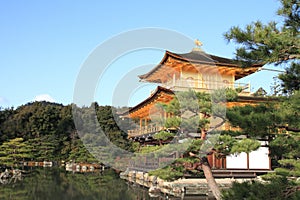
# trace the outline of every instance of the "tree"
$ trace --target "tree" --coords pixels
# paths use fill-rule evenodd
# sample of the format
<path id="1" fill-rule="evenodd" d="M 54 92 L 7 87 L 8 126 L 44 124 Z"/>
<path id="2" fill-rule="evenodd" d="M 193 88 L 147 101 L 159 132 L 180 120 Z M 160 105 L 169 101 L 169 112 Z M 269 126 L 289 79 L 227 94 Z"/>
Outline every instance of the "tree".
<path id="1" fill-rule="evenodd" d="M 271 186 L 277 187 L 276 182 L 279 178 L 284 181 L 296 179 L 300 177 L 300 164 L 299 160 L 300 156 L 300 146 L 299 142 L 300 138 L 299 131 L 300 133 L 300 125 L 298 116 L 300 111 L 300 95 L 299 91 L 295 91 L 293 95 L 288 97 L 283 97 L 272 103 L 266 103 L 254 106 L 234 107 L 227 111 L 227 116 L 232 125 L 240 128 L 241 129 L 234 134 L 245 134 L 249 137 L 258 138 L 264 138 L 269 140 L 269 144 L 273 166 L 275 168 L 276 176 L 270 177 L 268 185 L 264 185 L 263 188 L 273 187 Z M 279 194 L 282 196 L 277 199 L 288 199 L 292 196 L 296 195 L 300 188 L 292 181 L 290 181 L 286 188 L 287 191 Z M 240 185 L 236 184 L 227 194 L 229 198 L 240 198 L 240 195 L 245 195 L 245 191 L 238 194 L 236 191 L 246 189 L 245 184 Z M 249 193 L 253 192 L 253 190 L 261 185 L 261 183 L 257 183 L 249 184 L 248 185 Z M 243 144 L 240 151 L 245 151 L 245 149 L 248 145 Z M 251 148 L 252 144 L 248 143 Z M 263 196 L 263 193 L 258 194 Z M 235 147 L 231 148 L 234 150 Z M 264 194 L 268 195 L 269 193 Z"/>
<path id="2" fill-rule="evenodd" d="M 165 126 L 168 128 L 175 127 L 183 134 L 178 137 L 191 137 L 191 134 L 197 134 L 201 141 L 198 145 L 193 144 L 189 149 L 187 155 L 197 160 L 200 163 L 197 165 L 193 165 L 193 169 L 200 167 L 203 171 L 208 184 L 216 199 L 220 199 L 221 194 L 218 186 L 214 178 L 206 156 L 212 150 L 213 146 L 211 145 L 212 141 L 206 143 L 208 134 L 214 134 L 217 129 L 225 123 L 225 112 L 226 93 L 228 98 L 233 99 L 237 96 L 235 92 L 234 94 L 231 90 L 221 89 L 210 94 L 203 92 L 196 92 L 191 90 L 182 92 L 177 92 L 173 100 L 169 103 L 163 105 L 166 112 L 174 114 L 173 116 L 167 120 Z"/>
<path id="3" fill-rule="evenodd" d="M 263 97 L 267 95 L 267 92 L 261 87 L 252 95 L 259 97 Z"/>
<path id="4" fill-rule="evenodd" d="M 263 199 L 282 200 L 299 199 L 300 195 L 298 192 L 298 194 L 293 192 L 291 194 L 291 188 L 293 185 L 287 181 L 287 180 L 280 177 L 272 178 L 272 182 L 268 182 L 264 183 L 258 182 L 252 181 L 254 182 L 244 182 L 242 183 L 234 182 L 231 188 L 231 189 L 223 191 L 222 198 L 224 200 L 240 199 L 249 200 L 259 200 Z"/>
<path id="5" fill-rule="evenodd" d="M 272 155 L 276 162 L 281 167 L 276 169 L 277 173 L 286 176 L 298 176 L 299 166 L 299 138 L 300 126 L 298 118 L 298 114 L 300 110 L 299 106 L 300 72 L 300 39 L 299 35 L 300 23 L 300 0 L 280 0 L 282 6 L 276 13 L 284 19 L 281 23 L 271 22 L 265 25 L 258 21 L 246 26 L 245 31 L 236 26 L 231 28 L 225 35 L 226 40 L 235 42 L 240 45 L 236 50 L 236 58 L 238 62 L 246 63 L 268 63 L 277 65 L 280 64 L 287 64 L 286 71 L 277 77 L 282 81 L 281 86 L 283 92 L 292 95 L 283 100 L 271 110 L 267 106 L 263 114 L 260 109 L 260 113 L 251 114 L 252 118 L 250 122 L 250 116 L 245 121 L 240 112 L 237 116 L 242 123 L 234 122 L 236 125 L 243 126 L 250 131 L 252 124 L 255 130 L 263 130 L 270 135 L 274 134 L 270 143 Z M 274 135 L 279 132 L 284 135 Z M 278 94 L 277 87 L 274 94 Z M 256 108 L 247 108 L 250 110 Z M 254 125 L 252 122 L 257 122 Z"/>
<path id="6" fill-rule="evenodd" d="M 300 90 L 300 65 L 297 63 L 291 63 L 290 67 L 287 68 L 285 73 L 279 74 L 278 78 L 282 81 L 282 82 L 281 86 L 284 93 L 292 93 L 292 91 L 296 90 Z"/>
<path id="7" fill-rule="evenodd" d="M 61 155 L 57 154 L 59 153 L 59 142 L 60 138 L 58 138 L 54 135 L 45 135 L 43 136 L 27 140 L 26 143 L 27 144 L 32 146 L 31 152 L 34 156 L 35 161 L 48 161 L 59 160 L 61 159 Z"/>
<path id="8" fill-rule="evenodd" d="M 20 162 L 30 158 L 32 158 L 33 155 L 31 153 L 32 147 L 24 142 L 23 138 L 15 138 L 3 143 L 0 147 L 0 160 L 2 164 L 9 166 L 17 166 L 21 163 Z"/>
<path id="9" fill-rule="evenodd" d="M 237 97 L 237 93 L 234 89 L 225 88 L 223 89 L 218 89 L 209 94 L 204 92 L 196 92 L 191 90 L 182 92 L 177 92 L 173 100 L 167 104 L 159 105 L 164 108 L 165 112 L 172 113 L 173 117 L 169 118 L 165 121 L 165 128 L 177 128 L 179 133 L 178 138 L 179 139 L 187 137 L 197 137 L 200 139 L 193 139 L 183 158 L 177 160 L 169 166 L 160 170 L 156 170 L 150 173 L 160 175 L 168 179 L 176 178 L 186 170 L 193 172 L 200 169 L 202 170 L 209 186 L 216 198 L 220 199 L 221 194 L 218 186 L 214 178 L 207 158 L 207 154 L 211 153 L 214 148 L 218 153 L 224 155 L 232 153 L 237 153 L 243 151 L 247 153 L 257 149 L 260 145 L 260 143 L 256 141 L 248 139 L 238 141 L 234 138 L 228 135 L 222 136 L 219 135 L 219 129 L 226 121 L 225 115 L 226 105 L 226 101 L 236 101 Z"/>
<path id="10" fill-rule="evenodd" d="M 300 39 L 299 35 L 300 23 L 300 0 L 280 0 L 281 4 L 281 8 L 276 13 L 283 18 L 283 22 L 279 23 L 272 21 L 265 25 L 258 21 L 252 23 L 246 26 L 244 30 L 237 26 L 232 27 L 224 36 L 229 41 L 233 41 L 240 45 L 236 50 L 236 60 L 246 65 L 257 63 L 272 63 L 279 64 L 286 63 L 291 64 L 287 66 L 286 73 L 281 74 L 278 78 L 282 80 L 283 91 L 287 93 L 291 93 L 295 90 L 299 89 L 300 63 L 299 64 L 300 54 Z"/>
<path id="11" fill-rule="evenodd" d="M 157 133 L 152 137 L 157 140 L 158 140 L 160 145 L 162 145 L 163 141 L 165 141 L 169 139 L 174 137 L 174 134 L 171 133 L 166 131 L 161 131 Z"/>

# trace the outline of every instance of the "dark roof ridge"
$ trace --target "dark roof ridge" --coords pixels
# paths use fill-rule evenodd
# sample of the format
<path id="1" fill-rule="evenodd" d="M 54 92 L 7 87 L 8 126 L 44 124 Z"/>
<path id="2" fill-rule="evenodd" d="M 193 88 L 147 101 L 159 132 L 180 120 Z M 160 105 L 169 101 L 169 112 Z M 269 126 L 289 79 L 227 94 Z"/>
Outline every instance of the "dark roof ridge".
<path id="1" fill-rule="evenodd" d="M 241 65 L 237 63 L 234 59 L 226 58 L 210 54 L 208 54 L 203 51 L 197 50 L 196 52 L 195 50 L 188 53 L 179 54 L 166 50 L 164 56 L 158 65 L 152 69 L 152 70 L 145 74 L 137 76 L 141 79 L 146 79 L 150 74 L 154 72 L 159 68 L 166 62 L 169 57 L 172 57 L 178 60 L 184 61 L 185 62 L 198 63 L 212 65 L 221 65 L 234 68 L 242 68 L 246 69 L 248 68 L 255 67 L 257 68 L 262 66 L 264 64 L 254 64 L 250 66 L 246 67 L 241 67 Z"/>

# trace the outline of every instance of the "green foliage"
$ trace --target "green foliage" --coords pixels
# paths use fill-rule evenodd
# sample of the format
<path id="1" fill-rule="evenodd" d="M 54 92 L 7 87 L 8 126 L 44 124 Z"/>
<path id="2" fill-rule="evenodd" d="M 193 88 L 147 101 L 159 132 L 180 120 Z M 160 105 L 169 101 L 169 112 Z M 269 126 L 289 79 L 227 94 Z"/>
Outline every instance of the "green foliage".
<path id="1" fill-rule="evenodd" d="M 238 93 L 239 93 L 243 91 L 243 87 L 239 86 L 241 87 L 238 87 L 234 90 Z"/>
<path id="2" fill-rule="evenodd" d="M 117 115 L 113 115 L 114 108 L 107 106 L 100 106 L 94 103 L 90 108 L 81 110 L 82 114 L 78 124 L 87 130 L 94 130 L 91 132 L 96 132 L 101 130 L 105 131 L 107 138 L 100 138 L 94 134 L 94 135 L 87 131 L 81 139 L 85 141 L 89 141 L 96 147 L 87 149 L 80 140 L 73 120 L 72 105 L 64 106 L 60 104 L 45 102 L 35 102 L 20 106 L 16 109 L 8 109 L 0 110 L 0 145 L 8 145 L 7 143 L 16 138 L 23 138 L 21 144 L 26 146 L 29 151 L 30 155 L 26 157 L 23 151 L 23 160 L 33 160 L 37 161 L 52 160 L 66 160 L 70 159 L 78 161 L 89 161 L 93 162 L 97 161 L 88 151 L 96 152 L 96 148 L 101 144 L 104 145 L 108 138 L 115 144 L 121 148 L 131 150 L 132 148 L 131 143 L 127 138 L 127 134 L 119 129 L 117 123 L 125 123 L 119 119 Z M 5 160 L 7 156 L 3 147 L 1 159 L 3 160 L 2 164 L 12 165 L 21 159 L 17 158 L 15 162 L 13 159 Z M 95 109 L 98 117 L 99 123 L 97 123 L 97 118 L 91 116 L 88 112 L 91 108 Z M 82 119 L 85 119 L 86 124 L 80 124 Z M 127 123 L 122 125 L 129 126 Z"/>
<path id="3" fill-rule="evenodd" d="M 263 97 L 267 95 L 267 92 L 261 87 L 255 92 L 254 92 L 253 96 L 259 97 Z"/>
<path id="4" fill-rule="evenodd" d="M 183 174 L 182 170 L 177 170 L 169 166 L 166 167 L 161 169 L 159 169 L 152 171 L 149 172 L 149 175 L 154 176 L 156 176 L 162 179 L 169 181 L 175 180 L 183 176 Z"/>
<path id="5" fill-rule="evenodd" d="M 268 136 L 271 130 L 275 132 L 276 127 L 275 129 L 274 125 L 276 122 L 280 123 L 280 119 L 277 114 L 276 116 L 274 113 L 275 108 L 272 104 L 268 105 L 269 104 L 259 104 L 261 105 L 254 106 L 248 105 L 241 107 L 234 107 L 230 109 L 228 109 L 226 113 L 227 117 L 232 125 L 235 127 L 240 127 L 242 130 L 243 134 L 253 137 L 263 137 Z"/>
<path id="6" fill-rule="evenodd" d="M 282 134 L 283 135 L 278 134 L 280 135 L 276 135 L 275 139 L 273 139 L 270 143 L 271 152 L 271 156 L 277 160 L 280 159 L 286 158 L 293 159 L 298 159 L 296 158 L 300 157 L 300 148 L 299 137 L 294 136 L 290 135 Z"/>
<path id="7" fill-rule="evenodd" d="M 156 152 L 158 150 L 162 148 L 162 146 L 142 146 L 144 147 L 140 147 L 139 152 L 140 153 L 146 153 L 144 154 Z"/>
<path id="8" fill-rule="evenodd" d="M 133 141 L 132 148 L 134 152 L 138 152 L 140 148 L 140 143 L 138 142 L 134 142 Z"/>
<path id="9" fill-rule="evenodd" d="M 187 152 L 192 152 L 197 153 L 199 152 L 204 141 L 199 139 L 193 139 L 191 143 L 190 144 L 190 145 L 187 150 Z"/>
<path id="10" fill-rule="evenodd" d="M 199 162 L 199 159 L 195 159 L 194 157 L 182 157 L 177 159 L 176 159 L 175 163 L 182 163 L 180 164 L 185 163 L 194 163 Z"/>
<path id="11" fill-rule="evenodd" d="M 284 17 L 284 24 L 287 28 L 294 29 L 295 32 L 299 31 L 300 25 L 300 21 L 299 10 L 300 5 L 299 0 L 280 0 L 282 4 L 282 7 L 278 10 L 277 14 L 283 17 Z"/>
<path id="12" fill-rule="evenodd" d="M 287 68 L 285 73 L 279 74 L 278 78 L 282 81 L 281 86 L 283 90 L 284 93 L 292 94 L 295 90 L 300 90 L 300 82 L 299 84 L 300 76 L 300 63 L 291 63 L 290 67 Z"/>
<path id="13" fill-rule="evenodd" d="M 231 28 L 224 36 L 229 41 L 233 41 L 240 45 L 236 50 L 236 57 L 237 61 L 241 62 L 243 66 L 248 66 L 255 63 L 273 63 L 277 64 L 286 63 L 289 61 L 290 66 L 286 68 L 287 73 L 283 73 L 279 77 L 282 81 L 283 91 L 287 93 L 291 93 L 296 90 L 299 90 L 299 82 L 300 72 L 299 68 L 300 48 L 300 39 L 299 35 L 300 19 L 299 13 L 300 11 L 299 0 L 280 0 L 281 4 L 281 7 L 278 11 L 278 15 L 282 16 L 283 22 L 279 23 L 272 21 L 265 25 L 258 21 L 250 24 L 245 27 L 244 30 L 236 26 Z"/>
<path id="14" fill-rule="evenodd" d="M 152 137 L 157 140 L 165 141 L 169 139 L 174 137 L 174 134 L 166 131 L 161 131 L 157 133 Z"/>
<path id="15" fill-rule="evenodd" d="M 212 116 L 220 118 L 224 120 L 226 108 L 225 105 L 227 95 L 228 99 L 233 100 L 237 98 L 237 93 L 230 89 L 220 89 L 211 94 L 203 92 L 196 92 L 191 90 L 182 92 L 177 92 L 174 99 L 170 103 L 162 105 L 166 112 L 174 114 L 175 116 L 166 120 L 165 125 L 167 127 L 173 127 L 180 128 L 184 132 L 193 132 L 191 133 L 199 132 L 206 129 L 210 121 L 210 117 Z"/>
<path id="16" fill-rule="evenodd" d="M 260 142 L 259 142 L 256 140 L 251 139 L 247 138 L 245 139 L 243 139 L 237 142 L 233 145 L 231 149 L 231 153 L 242 153 L 240 152 L 250 153 L 252 151 L 256 150 L 261 146 Z"/>
<path id="17" fill-rule="evenodd" d="M 111 142 L 122 149 L 129 150 L 133 147 L 131 147 L 131 143 L 127 138 L 127 134 L 125 131 L 129 130 L 131 125 L 126 121 L 121 120 L 117 114 L 116 115 L 116 110 L 114 107 L 108 106 L 99 106 L 95 103 L 95 107 L 98 121 L 101 129 Z M 122 128 L 122 130 L 119 129 Z"/>
<path id="18" fill-rule="evenodd" d="M 53 135 L 47 135 L 43 136 L 27 140 L 26 143 L 32 146 L 33 147 L 31 151 L 33 154 L 34 155 L 33 158 L 35 158 L 35 161 L 52 161 L 61 159 L 55 154 L 59 153 L 59 138 L 58 138 Z"/>
<path id="19" fill-rule="evenodd" d="M 237 140 L 231 136 L 229 135 L 220 135 L 218 139 L 218 141 L 214 147 L 214 148 L 217 152 L 222 154 L 229 155 L 231 152 L 233 147 L 237 142 Z"/>
<path id="20" fill-rule="evenodd" d="M 278 110 L 278 115 L 280 118 L 281 125 L 282 124 L 288 124 L 289 127 L 292 127 L 296 129 L 300 129 L 300 121 L 298 120 L 300 116 L 300 91 L 295 91 L 294 94 L 288 97 L 282 102 Z"/>
<path id="21" fill-rule="evenodd" d="M 95 162 L 100 162 L 95 158 L 93 156 L 90 152 L 86 149 L 81 140 L 77 139 L 74 143 L 72 148 L 70 152 L 69 153 L 69 159 L 75 162 L 88 162 L 92 163 Z"/>
<path id="22" fill-rule="evenodd" d="M 225 91 L 226 95 L 226 99 L 228 102 L 232 102 L 237 101 L 238 95 L 238 91 L 231 88 L 226 88 Z"/>
<path id="23" fill-rule="evenodd" d="M 300 191 L 293 192 L 293 185 L 287 181 L 287 179 L 280 177 L 276 178 L 272 178 L 272 182 L 263 183 L 254 181 L 250 182 L 241 182 L 243 183 L 234 182 L 231 188 L 227 190 L 224 190 L 222 195 L 222 199 L 226 200 L 237 199 L 253 200 L 270 199 L 274 200 L 293 199 L 299 199 L 300 195 Z"/>
<path id="24" fill-rule="evenodd" d="M 51 167 L 53 168 L 41 169 L 37 169 L 26 171 L 26 177 L 16 183 L 6 184 L 7 185 L 1 184 L 0 191 L 0 199 L 21 200 L 46 199 L 71 199 L 75 200 L 84 199 L 94 200 L 99 199 L 118 200 L 123 199 L 121 200 L 137 199 L 140 197 L 141 193 L 136 194 L 136 190 L 128 185 L 125 181 L 121 180 L 116 172 L 112 170 L 106 170 L 100 174 L 96 172 L 94 173 L 69 173 L 62 169 Z M 149 192 L 145 190 L 144 196 Z"/>
<path id="25" fill-rule="evenodd" d="M 32 147 L 24 142 L 23 138 L 16 138 L 3 143 L 0 147 L 0 158 L 1 164 L 7 165 L 10 166 L 17 166 L 19 165 L 21 161 L 27 160 L 33 157 L 32 153 Z"/>
<path id="26" fill-rule="evenodd" d="M 268 63 L 283 64 L 287 64 L 286 73 L 280 74 L 278 78 L 282 81 L 281 85 L 284 93 L 293 95 L 274 106 L 266 105 L 261 105 L 253 107 L 249 106 L 231 109 L 227 112 L 227 116 L 232 125 L 241 128 L 245 135 L 255 137 L 261 137 L 276 138 L 270 142 L 271 155 L 280 164 L 280 168 L 275 169 L 276 173 L 276 178 L 271 179 L 272 181 L 265 184 L 256 182 L 252 183 L 247 182 L 241 184 L 235 183 L 231 189 L 224 193 L 223 199 L 299 199 L 300 195 L 298 190 L 289 189 L 291 183 L 278 174 L 285 176 L 299 176 L 299 136 L 300 128 L 299 119 L 300 103 L 298 91 L 300 87 L 299 79 L 300 75 L 300 66 L 299 62 L 300 54 L 300 39 L 299 35 L 300 23 L 300 0 L 280 0 L 281 6 L 277 13 L 282 17 L 283 21 L 278 23 L 272 21 L 267 24 L 263 24 L 259 21 L 251 23 L 243 29 L 237 26 L 233 27 L 225 34 L 225 38 L 229 41 L 233 41 L 239 45 L 236 50 L 236 60 L 244 67 L 259 63 L 264 64 Z M 271 136 L 276 133 L 281 131 L 283 134 L 292 133 L 289 135 L 281 135 Z M 259 97 L 265 93 L 261 90 L 254 94 Z M 275 85 L 273 94 L 278 95 L 278 89 Z M 243 147 L 239 147 L 244 151 Z"/>
<path id="27" fill-rule="evenodd" d="M 242 133 L 255 138 L 257 137 L 264 138 L 270 138 L 270 143 L 269 143 L 271 155 L 273 162 L 273 167 L 276 167 L 275 171 L 280 175 L 292 177 L 298 177 L 300 173 L 299 163 L 300 153 L 300 138 L 299 134 L 300 126 L 299 120 L 300 104 L 300 95 L 298 91 L 295 91 L 294 94 L 288 97 L 281 98 L 277 103 L 271 104 L 267 104 L 255 106 L 235 107 L 227 111 L 227 116 L 232 125 L 240 127 Z M 232 147 L 231 152 L 245 152 L 249 151 L 248 147 L 252 146 L 251 142 L 244 144 L 238 143 Z"/>
<path id="28" fill-rule="evenodd" d="M 153 175 L 161 178 L 168 181 L 172 181 L 185 176 L 199 177 L 203 178 L 204 176 L 203 172 L 196 169 L 187 169 L 183 166 L 187 165 L 191 165 L 191 166 L 200 162 L 200 160 L 199 158 L 191 157 L 182 157 L 184 158 L 179 158 L 177 159 L 167 166 L 163 168 L 154 170 L 149 172 L 149 175 Z"/>
<path id="29" fill-rule="evenodd" d="M 299 57 L 299 37 L 297 36 L 298 30 L 287 29 L 286 27 L 279 28 L 275 22 L 271 22 L 266 25 L 263 24 L 259 21 L 253 23 L 246 26 L 245 31 L 238 27 L 233 27 L 225 34 L 225 38 L 229 41 L 233 40 L 233 41 L 242 45 L 242 47 L 239 47 L 236 51 L 237 56 L 237 60 L 246 62 L 246 64 L 251 64 L 259 62 L 259 63 L 264 62 L 272 63 L 276 62 L 282 62 L 286 60 Z"/>
<path id="30" fill-rule="evenodd" d="M 174 128 L 179 129 L 179 128 L 181 124 L 181 118 L 180 118 L 176 116 L 177 117 L 171 117 L 166 119 L 165 122 L 165 127 L 168 128 Z"/>
<path id="31" fill-rule="evenodd" d="M 280 165 L 281 163 L 282 168 L 279 168 L 275 169 L 276 173 L 280 175 L 294 177 L 300 177 L 300 160 L 290 159 L 284 159 L 279 161 Z"/>

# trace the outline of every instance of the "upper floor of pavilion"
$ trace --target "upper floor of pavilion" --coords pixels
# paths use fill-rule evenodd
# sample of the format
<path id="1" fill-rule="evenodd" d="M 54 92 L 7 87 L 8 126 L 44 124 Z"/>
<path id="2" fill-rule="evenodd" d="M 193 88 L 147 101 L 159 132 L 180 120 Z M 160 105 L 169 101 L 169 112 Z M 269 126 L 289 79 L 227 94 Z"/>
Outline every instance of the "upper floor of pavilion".
<path id="1" fill-rule="evenodd" d="M 250 83 L 241 83 L 236 81 L 257 71 L 264 65 L 260 63 L 249 66 L 243 66 L 234 60 L 205 53 L 203 50 L 197 47 L 190 52 L 189 53 L 179 54 L 168 51 L 165 52 L 164 56 L 158 65 L 155 66 L 152 70 L 145 74 L 138 76 L 142 80 L 140 81 L 157 83 L 166 88 L 175 91 L 183 91 L 188 89 L 192 89 L 203 92 L 209 92 L 212 90 L 222 88 L 230 88 L 234 89 L 238 87 L 241 92 L 240 95 L 246 96 L 250 95 Z"/>

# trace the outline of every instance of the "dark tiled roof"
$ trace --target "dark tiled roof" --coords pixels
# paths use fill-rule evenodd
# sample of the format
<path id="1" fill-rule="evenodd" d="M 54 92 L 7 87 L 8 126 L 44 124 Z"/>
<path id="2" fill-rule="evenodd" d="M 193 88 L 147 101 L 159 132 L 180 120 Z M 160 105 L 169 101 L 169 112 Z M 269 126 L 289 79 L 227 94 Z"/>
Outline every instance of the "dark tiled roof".
<path id="1" fill-rule="evenodd" d="M 207 54 L 202 51 L 198 50 L 195 50 L 188 53 L 182 54 L 176 54 L 171 52 L 167 52 L 171 55 L 175 57 L 186 61 L 193 62 L 201 62 L 212 63 L 217 64 L 215 63 L 223 64 L 227 64 L 234 65 L 238 66 L 235 62 L 234 60 L 217 56 L 209 54 Z"/>
<path id="2" fill-rule="evenodd" d="M 171 57 L 181 61 L 194 63 L 205 64 L 217 65 L 226 66 L 233 68 L 239 68 L 242 66 L 235 61 L 235 60 L 227 58 L 217 56 L 209 54 L 207 54 L 201 50 L 197 49 L 194 49 L 194 50 L 188 53 L 182 54 L 178 54 L 168 51 L 167 50 L 163 58 L 159 64 L 150 71 L 147 73 L 139 76 L 140 79 L 145 79 L 151 75 L 152 73 L 156 71 L 163 66 L 166 61 L 167 61 L 168 57 Z M 256 64 L 254 65 L 248 67 L 260 67 L 264 64 Z M 246 66 L 245 69 L 247 68 Z"/>

